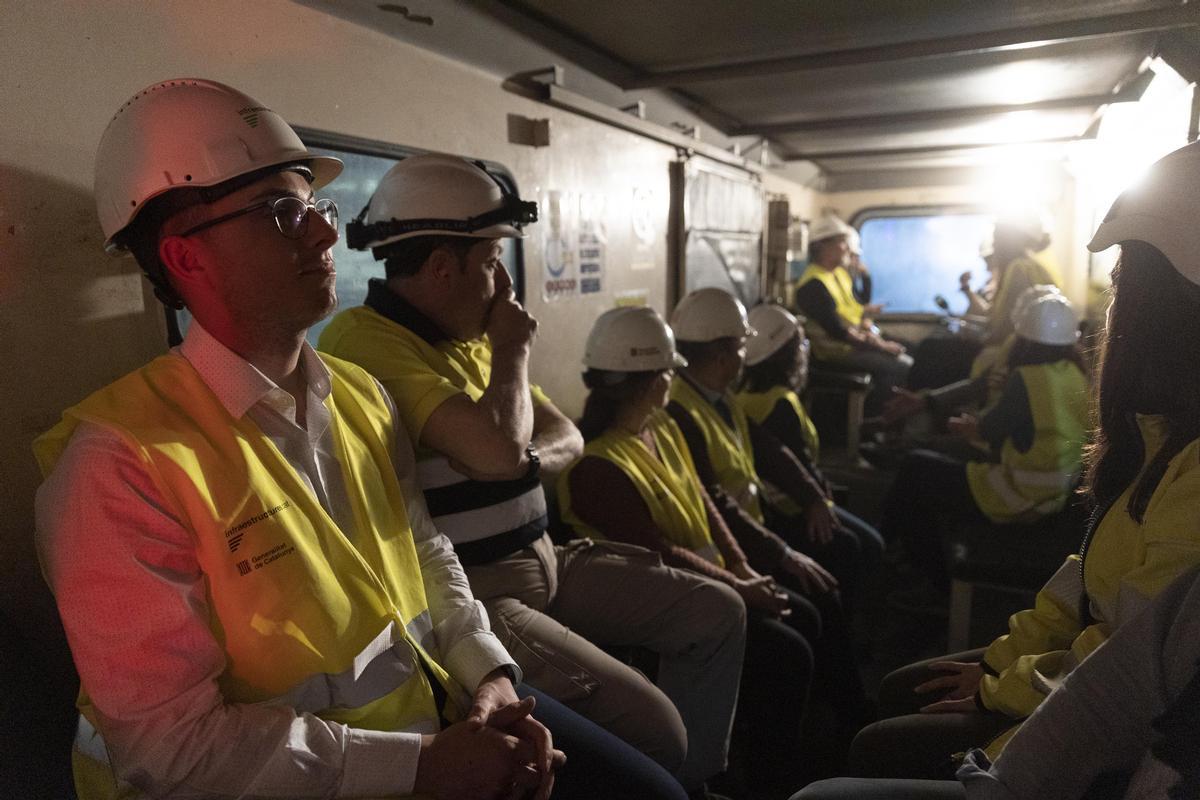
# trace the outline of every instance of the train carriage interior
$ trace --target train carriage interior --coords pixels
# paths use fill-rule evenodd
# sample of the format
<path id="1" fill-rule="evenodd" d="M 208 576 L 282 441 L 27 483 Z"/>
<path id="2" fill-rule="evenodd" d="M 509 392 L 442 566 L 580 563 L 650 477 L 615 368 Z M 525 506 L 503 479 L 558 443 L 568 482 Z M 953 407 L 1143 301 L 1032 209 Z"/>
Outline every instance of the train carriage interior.
<path id="1" fill-rule="evenodd" d="M 1193 0 L 955 1 L 627 0 L 599 3 L 576 0 L 275 0 L 198 2 L 14 0 L 0 10 L 3 115 L 0 124 L 0 326 L 5 335 L 0 423 L 5 512 L 0 527 L 0 796 L 16 798 L 74 798 L 70 760 L 79 683 L 34 544 L 35 493 L 42 479 L 30 443 L 88 394 L 166 351 L 192 323 L 187 311 L 164 311 L 133 259 L 106 256 L 92 192 L 96 145 L 114 109 L 139 88 L 167 78 L 201 77 L 229 84 L 271 105 L 315 152 L 343 159 L 346 169 L 328 189 L 346 223 L 360 213 L 390 167 L 418 153 L 446 153 L 477 161 L 505 190 L 538 203 L 538 221 L 503 250 L 517 298 L 539 323 L 528 376 L 572 419 L 580 418 L 588 390 L 580 379 L 585 340 L 598 315 L 619 306 L 650 306 L 665 318 L 691 291 L 722 288 L 749 308 L 774 302 L 807 317 L 800 293 L 831 218 L 871 279 L 859 307 L 878 305 L 863 329 L 916 358 L 906 384 L 915 393 L 967 378 L 987 330 L 971 295 L 986 293 L 996 220 L 1035 220 L 1041 227 L 1036 254 L 1076 313 L 1089 368 L 1104 329 L 1115 250 L 1092 254 L 1086 246 L 1115 198 L 1162 156 L 1200 137 L 1200 6 Z M 947 546 L 949 589 L 941 603 L 907 590 L 920 572 L 889 553 L 864 589 L 854 621 L 858 663 L 870 693 L 888 671 L 921 658 L 987 645 L 1081 542 L 1087 509 L 1072 499 L 1061 512 L 1021 527 L 1001 546 L 972 529 Z M 820 465 L 840 506 L 878 526 L 914 429 L 881 412 L 871 369 L 833 367 L 816 343 L 803 402 L 821 434 Z M 370 253 L 349 249 L 344 233 L 334 247 L 340 308 L 359 306 L 381 269 Z"/>

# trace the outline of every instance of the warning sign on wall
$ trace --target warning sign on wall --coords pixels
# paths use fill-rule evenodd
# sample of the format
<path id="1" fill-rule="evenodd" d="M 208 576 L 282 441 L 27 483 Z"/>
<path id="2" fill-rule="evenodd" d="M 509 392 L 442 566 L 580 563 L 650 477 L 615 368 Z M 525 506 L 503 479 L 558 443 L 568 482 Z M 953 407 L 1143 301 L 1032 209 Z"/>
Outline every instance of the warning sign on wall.
<path id="1" fill-rule="evenodd" d="M 542 193 L 540 200 L 542 219 L 538 226 L 542 235 L 544 271 L 542 286 L 543 299 L 548 302 L 579 295 L 578 257 L 577 244 L 579 234 L 578 219 L 578 199 L 571 193 L 552 190 Z"/>

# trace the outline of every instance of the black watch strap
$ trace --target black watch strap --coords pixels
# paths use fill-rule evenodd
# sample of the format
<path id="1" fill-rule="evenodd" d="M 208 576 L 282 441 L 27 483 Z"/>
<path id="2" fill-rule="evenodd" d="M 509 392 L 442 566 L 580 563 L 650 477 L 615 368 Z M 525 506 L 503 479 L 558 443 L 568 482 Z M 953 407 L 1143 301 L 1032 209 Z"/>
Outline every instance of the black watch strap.
<path id="1" fill-rule="evenodd" d="M 528 467 L 524 477 L 528 479 L 540 474 L 541 462 L 538 452 L 534 445 L 531 443 L 526 446 L 525 452 L 528 464 Z"/>

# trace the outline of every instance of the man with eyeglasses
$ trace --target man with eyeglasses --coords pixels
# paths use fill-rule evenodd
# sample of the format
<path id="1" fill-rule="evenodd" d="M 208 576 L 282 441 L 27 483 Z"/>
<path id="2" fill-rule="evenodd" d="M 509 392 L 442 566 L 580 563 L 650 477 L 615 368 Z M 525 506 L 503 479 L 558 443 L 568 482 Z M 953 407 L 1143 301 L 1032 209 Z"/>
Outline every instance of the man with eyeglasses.
<path id="1" fill-rule="evenodd" d="M 383 389 L 360 368 L 318 355 L 305 341 L 306 329 L 335 309 L 336 204 L 313 193 L 341 172 L 341 161 L 309 152 L 280 116 L 229 86 L 185 78 L 156 84 L 133 97 L 108 124 L 97 155 L 96 198 L 108 249 L 133 251 L 164 302 L 189 309 L 194 320 L 182 345 L 82 401 L 34 445 L 46 479 L 37 497 L 37 541 L 46 577 L 55 594 L 81 680 L 79 727 L 72 758 L 80 799 L 147 796 L 292 797 L 548 797 L 562 755 L 513 688 L 520 671 L 489 629 L 486 613 L 471 595 L 449 542 L 433 527 L 416 482 L 412 448 Z"/>

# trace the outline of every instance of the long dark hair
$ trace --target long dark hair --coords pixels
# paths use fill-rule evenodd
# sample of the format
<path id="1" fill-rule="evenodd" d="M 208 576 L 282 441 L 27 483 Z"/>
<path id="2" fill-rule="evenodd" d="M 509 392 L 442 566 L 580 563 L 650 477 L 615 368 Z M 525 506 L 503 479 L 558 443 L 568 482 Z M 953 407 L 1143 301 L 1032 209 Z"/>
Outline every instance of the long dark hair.
<path id="1" fill-rule="evenodd" d="M 1099 505 L 1111 502 L 1137 481 L 1126 511 L 1140 525 L 1147 505 L 1170 460 L 1200 435 L 1200 287 L 1184 278 L 1157 248 L 1141 241 L 1123 241 L 1121 256 L 1113 274 L 1113 299 L 1106 331 L 1103 336 L 1094 444 L 1087 451 L 1088 468 L 1085 489 Z M 1139 479 L 1138 474 L 1146 458 L 1145 445 L 1136 422 L 1137 413 L 1163 416 L 1168 434 Z"/>
<path id="2" fill-rule="evenodd" d="M 752 392 L 765 392 L 777 385 L 783 385 L 795 390 L 799 379 L 798 370 L 800 350 L 802 346 L 802 340 L 799 330 L 790 339 L 775 352 L 759 363 L 744 369 L 742 387 Z"/>
<path id="3" fill-rule="evenodd" d="M 662 371 L 657 370 L 630 372 L 620 372 L 590 368 L 583 373 L 583 381 L 590 391 L 585 402 L 583 413 L 578 425 L 585 442 L 589 442 L 602 434 L 612 426 L 621 410 L 626 404 L 637 399 Z"/>

